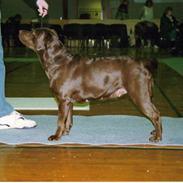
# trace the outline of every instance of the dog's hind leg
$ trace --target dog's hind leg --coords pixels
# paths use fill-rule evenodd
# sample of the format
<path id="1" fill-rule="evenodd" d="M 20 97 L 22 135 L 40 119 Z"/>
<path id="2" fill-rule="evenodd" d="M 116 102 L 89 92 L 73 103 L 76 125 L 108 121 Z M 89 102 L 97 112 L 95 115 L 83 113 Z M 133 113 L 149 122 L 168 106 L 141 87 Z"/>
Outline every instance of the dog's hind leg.
<path id="1" fill-rule="evenodd" d="M 140 78 L 136 77 L 138 78 L 132 80 L 128 87 L 128 93 L 132 100 L 139 108 L 144 115 L 150 119 L 155 129 L 151 132 L 152 136 L 148 139 L 153 142 L 159 142 L 161 139 L 162 141 L 162 125 L 160 119 L 160 114 L 159 112 L 154 105 L 151 100 L 151 95 L 152 95 L 149 90 L 149 83 L 147 82 L 153 82 L 144 76 L 143 76 Z"/>
<path id="2" fill-rule="evenodd" d="M 63 135 L 69 135 L 69 133 L 73 125 L 73 103 L 68 104 L 70 105 L 69 108 L 68 116 L 66 120 L 65 126 L 65 130 Z"/>
<path id="3" fill-rule="evenodd" d="M 60 139 L 63 134 L 64 134 L 66 127 L 66 123 L 68 116 L 70 108 L 70 103 L 63 101 L 65 102 L 60 103 L 59 106 L 58 114 L 57 129 L 55 134 L 50 136 L 50 137 L 47 139 L 51 141 Z"/>

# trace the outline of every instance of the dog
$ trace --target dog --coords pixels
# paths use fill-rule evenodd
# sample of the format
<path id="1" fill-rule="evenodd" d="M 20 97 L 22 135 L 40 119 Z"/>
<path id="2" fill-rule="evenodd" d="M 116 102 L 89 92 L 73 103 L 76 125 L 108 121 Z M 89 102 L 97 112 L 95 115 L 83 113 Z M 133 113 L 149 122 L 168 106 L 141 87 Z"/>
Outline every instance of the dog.
<path id="1" fill-rule="evenodd" d="M 159 45 L 159 41 L 160 37 L 158 27 L 155 23 L 147 21 L 142 21 L 138 23 L 135 26 L 135 34 L 136 46 L 137 48 L 145 46 L 157 47 Z M 150 43 L 150 45 L 147 44 Z"/>
<path id="2" fill-rule="evenodd" d="M 68 135 L 73 124 L 72 116 L 73 104 L 75 102 L 81 102 L 121 97 L 123 95 L 128 94 L 132 100 L 144 115 L 150 119 L 155 129 L 150 133 L 152 134 L 149 139 L 152 142 L 159 142 L 162 138 L 162 126 L 160 118 L 160 113 L 152 102 L 152 91 L 153 81 L 152 72 L 158 66 L 156 61 L 139 60 L 128 56 L 99 58 L 91 59 L 84 57 L 76 56 L 72 56 L 68 50 L 64 46 L 59 39 L 58 36 L 54 30 L 46 28 L 40 28 L 31 31 L 21 30 L 19 33 L 19 39 L 24 45 L 36 52 L 48 78 L 50 87 L 54 95 L 58 101 L 58 124 L 56 132 L 47 139 L 51 141 L 60 139 L 64 135 Z"/>

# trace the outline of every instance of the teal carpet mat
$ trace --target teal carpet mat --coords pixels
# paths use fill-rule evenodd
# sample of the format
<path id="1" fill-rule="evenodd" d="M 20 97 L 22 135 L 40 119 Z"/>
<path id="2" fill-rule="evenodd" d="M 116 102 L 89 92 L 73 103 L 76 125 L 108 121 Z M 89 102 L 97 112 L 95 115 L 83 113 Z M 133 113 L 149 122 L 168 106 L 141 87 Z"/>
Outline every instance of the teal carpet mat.
<path id="1" fill-rule="evenodd" d="M 63 138 L 58 141 L 51 142 L 46 139 L 55 132 L 56 126 L 57 116 L 38 115 L 32 116 L 26 116 L 26 117 L 37 121 L 38 126 L 32 129 L 12 129 L 0 130 L 0 143 L 12 145 L 29 144 L 59 145 L 62 144 L 71 144 L 98 145 L 96 146 L 105 145 L 147 145 L 170 146 L 183 146 L 183 118 L 162 117 L 163 129 L 163 140 L 159 143 L 155 144 L 148 141 L 150 133 L 153 129 L 152 125 L 147 119 L 143 117 L 133 116 L 117 115 L 99 116 L 93 116 L 89 117 L 85 116 L 74 116 L 74 124 L 72 129 L 70 135 L 61 137 Z"/>

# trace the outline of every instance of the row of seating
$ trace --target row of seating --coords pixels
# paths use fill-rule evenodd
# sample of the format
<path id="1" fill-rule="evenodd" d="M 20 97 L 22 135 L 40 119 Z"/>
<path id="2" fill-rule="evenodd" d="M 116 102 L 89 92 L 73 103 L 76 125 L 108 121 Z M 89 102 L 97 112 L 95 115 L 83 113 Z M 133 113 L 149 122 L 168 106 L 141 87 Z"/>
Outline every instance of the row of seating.
<path id="1" fill-rule="evenodd" d="M 81 47 L 83 47 L 84 42 L 85 44 L 84 48 L 89 46 L 89 40 L 94 40 L 94 47 L 98 47 L 100 48 L 105 46 L 119 47 L 127 47 L 128 45 L 128 40 L 127 29 L 126 25 L 122 24 L 114 24 L 110 25 L 102 24 L 67 24 L 63 26 L 63 30 L 65 37 L 66 35 L 67 40 L 79 40 L 77 41 L 81 42 Z"/>
<path id="2" fill-rule="evenodd" d="M 48 27 L 54 29 L 57 33 L 62 42 L 63 42 L 69 47 L 75 46 L 80 47 L 87 47 L 91 46 L 90 41 L 93 40 L 93 42 L 92 46 L 95 47 L 100 47 L 100 48 L 105 46 L 120 47 L 127 47 L 128 45 L 128 40 L 127 29 L 126 25 L 122 24 L 114 24 L 110 25 L 102 24 L 78 24 L 74 23 L 70 24 L 65 24 L 63 27 L 59 25 L 54 24 L 50 24 L 42 25 L 38 23 L 36 24 L 24 24 L 16 25 L 15 30 L 11 31 L 11 32 L 7 30 L 12 29 L 5 24 L 2 24 L 2 33 L 4 44 L 8 44 L 5 42 L 9 42 L 13 40 L 10 39 L 13 39 L 15 43 L 14 47 L 21 46 L 22 46 L 20 42 L 18 40 L 18 31 L 22 29 L 25 30 L 30 30 L 33 28 L 44 27 Z M 74 44 L 71 43 L 76 43 Z"/>

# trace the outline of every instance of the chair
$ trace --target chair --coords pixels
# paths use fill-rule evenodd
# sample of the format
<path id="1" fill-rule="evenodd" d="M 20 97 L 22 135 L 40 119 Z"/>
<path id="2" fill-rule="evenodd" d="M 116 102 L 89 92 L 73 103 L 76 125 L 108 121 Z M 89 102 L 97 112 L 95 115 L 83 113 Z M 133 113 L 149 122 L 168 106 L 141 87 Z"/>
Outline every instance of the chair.
<path id="1" fill-rule="evenodd" d="M 129 44 L 127 30 L 127 26 L 124 24 L 112 24 L 111 26 L 110 24 L 109 30 L 110 28 L 109 32 L 111 41 L 111 46 L 114 47 L 124 48 L 128 47 Z"/>
<path id="2" fill-rule="evenodd" d="M 101 49 L 105 47 L 106 46 L 105 41 L 105 40 L 109 38 L 109 31 L 108 26 L 104 24 L 98 23 L 99 24 L 95 24 L 94 32 L 95 46 L 96 48 L 100 47 L 98 48 Z"/>
<path id="3" fill-rule="evenodd" d="M 81 46 L 83 48 L 87 48 L 87 49 L 92 45 L 89 45 L 89 41 L 92 41 L 94 38 L 95 28 L 93 24 L 82 24 L 81 27 L 81 41 L 82 39 Z"/>
<path id="4" fill-rule="evenodd" d="M 54 24 L 50 24 L 49 27 L 50 28 L 54 30 L 55 30 L 58 35 L 59 38 L 64 45 L 65 38 L 64 35 L 64 31 L 62 27 L 60 26 L 62 25 Z"/>
<path id="5" fill-rule="evenodd" d="M 142 21 L 138 23 L 135 26 L 135 35 L 136 47 L 148 46 L 148 42 L 150 43 L 149 46 L 152 46 L 159 45 L 159 32 L 158 27 L 155 23 L 147 21 Z M 144 42 L 144 45 L 141 43 Z"/>
<path id="6" fill-rule="evenodd" d="M 72 47 L 72 42 L 74 41 L 75 44 L 74 47 L 78 46 L 79 47 L 80 47 L 82 34 L 81 25 L 76 23 L 72 23 L 74 24 L 67 24 L 63 26 L 63 31 L 67 41 L 66 45 L 69 47 Z"/>

